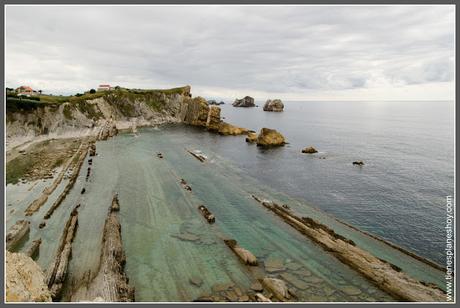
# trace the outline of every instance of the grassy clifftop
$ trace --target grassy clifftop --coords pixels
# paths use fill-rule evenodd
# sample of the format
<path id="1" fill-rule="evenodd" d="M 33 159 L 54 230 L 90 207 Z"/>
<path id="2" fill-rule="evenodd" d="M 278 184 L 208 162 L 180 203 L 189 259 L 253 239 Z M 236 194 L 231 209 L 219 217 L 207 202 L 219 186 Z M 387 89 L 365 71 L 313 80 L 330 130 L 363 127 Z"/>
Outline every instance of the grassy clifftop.
<path id="1" fill-rule="evenodd" d="M 102 98 L 121 112 L 126 117 L 135 116 L 135 110 L 134 103 L 140 101 L 144 102 L 147 105 L 154 111 L 161 111 L 164 107 L 166 97 L 177 95 L 190 96 L 190 86 L 185 86 L 169 89 L 137 89 L 117 88 L 111 91 L 102 91 L 94 93 L 87 92 L 82 95 L 64 96 L 40 95 L 37 101 L 37 97 L 31 98 L 21 98 L 12 96 L 8 96 L 6 100 L 6 108 L 7 114 L 16 113 L 29 113 L 41 108 L 47 107 L 52 110 L 58 109 L 60 105 L 64 105 L 63 113 L 66 119 L 71 120 L 73 117 L 73 110 L 78 110 L 89 118 L 96 120 L 102 117 L 102 114 L 95 105 L 88 102 L 95 99 Z"/>

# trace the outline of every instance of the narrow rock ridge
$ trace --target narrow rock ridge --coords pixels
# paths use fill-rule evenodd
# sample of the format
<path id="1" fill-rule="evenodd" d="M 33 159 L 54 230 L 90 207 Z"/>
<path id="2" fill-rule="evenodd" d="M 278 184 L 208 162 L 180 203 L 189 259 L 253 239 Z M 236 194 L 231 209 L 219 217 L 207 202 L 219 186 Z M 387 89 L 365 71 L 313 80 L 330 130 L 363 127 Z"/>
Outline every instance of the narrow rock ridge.
<path id="1" fill-rule="evenodd" d="M 45 220 L 50 218 L 54 212 L 60 205 L 64 200 L 68 193 L 70 192 L 74 185 L 78 177 L 81 168 L 83 164 L 87 154 L 88 150 L 88 145 L 86 145 L 80 150 L 80 155 L 77 162 L 71 177 L 68 183 L 62 192 L 57 199 L 53 204 L 48 210 L 44 216 Z"/>
<path id="2" fill-rule="evenodd" d="M 287 210 L 273 202 L 261 199 L 253 195 L 253 198 L 281 218 L 287 223 L 306 236 L 320 245 L 326 250 L 332 253 L 341 261 L 360 273 L 382 290 L 395 297 L 402 300 L 420 302 L 441 302 L 445 301 L 445 293 L 436 286 L 418 281 L 412 278 L 395 266 L 385 261 L 378 258 L 356 246 L 349 241 L 328 231 L 322 225 L 310 218 L 301 218 L 296 216 Z"/>
<path id="3" fill-rule="evenodd" d="M 115 195 L 109 208 L 108 215 L 105 222 L 103 234 L 99 269 L 96 275 L 88 284 L 81 286 L 72 296 L 72 301 L 92 301 L 115 302 L 134 302 L 134 288 L 128 285 L 129 280 L 124 270 L 126 259 L 122 244 L 121 229 L 121 225 L 118 218 L 118 214 L 120 207 L 117 195 Z"/>
<path id="4" fill-rule="evenodd" d="M 26 220 L 19 220 L 9 229 L 7 234 L 6 235 L 6 250 L 10 250 L 14 249 L 17 244 L 30 232 L 30 222 Z"/>
<path id="5" fill-rule="evenodd" d="M 257 257 L 249 251 L 243 248 L 238 245 L 236 240 L 230 239 L 228 240 L 224 240 L 225 244 L 235 253 L 244 264 L 253 266 L 257 266 L 258 264 Z"/>
<path id="6" fill-rule="evenodd" d="M 47 272 L 46 277 L 46 282 L 51 293 L 53 300 L 59 300 L 61 296 L 61 292 L 67 275 L 68 266 L 71 255 L 72 244 L 78 225 L 78 209 L 80 205 L 77 205 L 73 210 L 64 228 L 63 234 L 62 234 L 59 245 L 56 251 L 54 259 Z"/>
<path id="7" fill-rule="evenodd" d="M 53 182 L 51 186 L 45 188 L 40 196 L 35 200 L 26 208 L 25 213 L 26 216 L 30 216 L 37 212 L 43 204 L 45 204 L 48 199 L 49 195 L 51 195 L 62 181 L 65 174 L 71 165 L 74 159 L 77 155 L 81 149 L 84 143 L 81 143 L 78 150 L 70 157 L 58 176 Z"/>

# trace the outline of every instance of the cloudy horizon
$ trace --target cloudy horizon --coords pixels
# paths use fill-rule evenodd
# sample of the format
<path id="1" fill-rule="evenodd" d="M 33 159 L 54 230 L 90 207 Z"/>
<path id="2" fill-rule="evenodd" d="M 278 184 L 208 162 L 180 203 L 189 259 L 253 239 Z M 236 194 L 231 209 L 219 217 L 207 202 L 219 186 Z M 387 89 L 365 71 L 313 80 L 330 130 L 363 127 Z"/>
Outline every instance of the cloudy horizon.
<path id="1" fill-rule="evenodd" d="M 73 94 L 95 88 L 100 84 L 108 84 L 131 88 L 169 88 L 190 84 L 194 95 L 227 100 L 249 95 L 259 100 L 278 98 L 286 100 L 453 100 L 455 93 L 454 75 L 455 51 L 455 5 L 423 6 L 186 6 L 16 6 L 6 5 L 5 63 L 6 87 L 29 85 L 46 93 L 61 94 Z"/>

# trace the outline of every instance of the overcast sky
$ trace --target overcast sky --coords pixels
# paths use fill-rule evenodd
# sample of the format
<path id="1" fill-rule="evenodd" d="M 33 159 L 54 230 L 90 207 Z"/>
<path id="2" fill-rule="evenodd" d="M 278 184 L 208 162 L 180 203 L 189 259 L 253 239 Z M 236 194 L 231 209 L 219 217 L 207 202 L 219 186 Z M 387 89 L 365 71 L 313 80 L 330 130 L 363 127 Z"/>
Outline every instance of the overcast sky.
<path id="1" fill-rule="evenodd" d="M 165 88 L 191 84 L 193 96 L 200 95 L 208 98 L 227 99 L 249 95 L 261 100 L 269 98 L 293 99 L 358 100 L 435 100 L 454 99 L 454 6 L 6 6 L 6 85 L 10 87 L 25 85 L 56 94 L 72 94 L 97 87 L 100 83 L 139 88 Z"/>

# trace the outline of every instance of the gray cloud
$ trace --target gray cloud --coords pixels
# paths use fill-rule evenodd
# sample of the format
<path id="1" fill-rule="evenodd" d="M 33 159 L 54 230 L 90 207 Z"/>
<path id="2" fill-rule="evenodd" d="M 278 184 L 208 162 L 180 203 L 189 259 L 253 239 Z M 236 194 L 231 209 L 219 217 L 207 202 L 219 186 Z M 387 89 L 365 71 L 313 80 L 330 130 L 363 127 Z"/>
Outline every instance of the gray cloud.
<path id="1" fill-rule="evenodd" d="M 73 93 L 93 87 L 100 83 L 108 83 L 131 87 L 159 88 L 189 84 L 202 90 L 205 96 L 207 88 L 234 91 L 257 91 L 261 93 L 297 93 L 308 96 L 309 91 L 321 92 L 377 88 L 384 85 L 413 85 L 429 83 L 452 83 L 454 74 L 454 6 L 446 6 L 209 6 L 9 6 L 6 10 L 6 81 L 9 86 L 28 84 L 48 91 Z"/>

